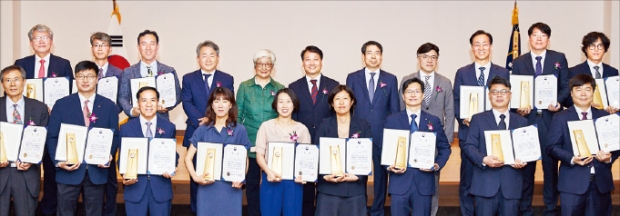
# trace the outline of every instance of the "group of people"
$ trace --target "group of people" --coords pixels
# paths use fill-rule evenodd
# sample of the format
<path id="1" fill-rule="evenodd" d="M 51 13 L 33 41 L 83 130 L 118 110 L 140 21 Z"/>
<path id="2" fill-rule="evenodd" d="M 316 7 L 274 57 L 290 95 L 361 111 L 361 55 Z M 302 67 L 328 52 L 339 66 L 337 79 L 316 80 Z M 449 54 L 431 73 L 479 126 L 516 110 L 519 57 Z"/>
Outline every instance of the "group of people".
<path id="1" fill-rule="evenodd" d="M 6 95 L 0 99 L 0 121 L 18 124 L 48 126 L 46 152 L 43 159 L 44 188 L 42 202 L 38 202 L 41 165 L 17 162 L 0 163 L 0 215 L 7 215 L 11 198 L 15 204 L 16 215 L 34 215 L 38 212 L 43 215 L 75 215 L 80 193 L 88 215 L 116 215 L 117 162 L 113 157 L 122 144 L 120 137 L 175 138 L 176 126 L 169 121 L 168 112 L 181 103 L 187 116 L 183 146 L 188 149 L 183 158 L 190 177 L 190 210 L 198 215 L 242 215 L 242 188 L 245 188 L 249 215 L 383 215 L 386 196 L 391 193 L 391 214 L 396 215 L 436 215 L 438 206 L 439 174 L 449 158 L 454 135 L 454 119 L 458 121 L 458 137 L 461 150 L 461 164 L 459 196 L 462 215 L 533 215 L 532 202 L 536 164 L 518 161 L 509 167 L 495 156 L 487 155 L 484 130 L 508 130 L 536 124 L 543 158 L 545 214 L 556 215 L 560 212 L 557 203 L 561 197 L 561 215 L 610 215 L 613 184 L 610 164 L 620 156 L 620 152 L 597 152 L 595 156 L 573 156 L 567 121 L 598 118 L 610 113 L 619 113 L 618 107 L 609 106 L 605 111 L 594 108 L 592 101 L 596 78 L 618 76 L 618 70 L 601 62 L 611 42 L 603 33 L 592 32 L 584 36 L 582 46 L 586 61 L 569 69 L 564 54 L 547 49 L 551 32 L 550 26 L 536 22 L 528 30 L 530 51 L 514 60 L 512 74 L 535 76 L 553 74 L 558 77 L 558 101 L 541 110 L 534 108 L 510 109 L 511 92 L 510 71 L 490 62 L 493 39 L 490 33 L 481 30 L 473 33 L 469 40 L 475 62 L 458 69 L 453 82 L 436 71 L 440 49 L 432 43 L 422 44 L 417 51 L 418 72 L 405 76 L 399 84 L 396 76 L 381 69 L 383 46 L 374 40 L 362 44 L 361 55 L 366 67 L 347 75 L 345 86 L 321 73 L 323 53 L 317 46 L 307 46 L 300 55 L 305 75 L 286 87 L 271 77 L 277 57 L 269 50 L 259 50 L 253 57 L 255 75 L 239 85 L 235 96 L 234 77 L 218 69 L 220 47 L 212 41 L 201 42 L 196 49 L 199 70 L 185 74 L 180 85 L 175 69 L 157 61 L 159 37 L 155 31 L 145 30 L 136 37 L 141 61 L 122 70 L 110 64 L 107 60 L 112 48 L 110 36 L 102 32 L 93 33 L 90 39 L 94 61 L 80 61 L 72 71 L 69 61 L 49 53 L 54 39 L 51 29 L 44 25 L 36 25 L 27 34 L 35 54 L 18 60 L 0 72 L 0 79 Z M 370 209 L 366 207 L 368 175 L 320 175 L 317 182 L 305 182 L 300 179 L 286 180 L 268 167 L 266 158 L 268 142 L 290 142 L 320 144 L 320 137 L 349 138 L 372 138 L 373 180 L 374 197 Z M 96 165 L 83 163 L 69 164 L 55 159 L 60 124 L 115 129 L 109 163 Z M 436 153 L 434 166 L 427 169 L 403 168 L 380 165 L 384 128 L 402 130 L 436 132 Z M 195 171 L 198 142 L 244 145 L 248 151 L 247 173 L 244 183 L 207 180 Z M 127 215 L 170 215 L 172 196 L 171 172 L 160 175 L 141 175 L 136 179 L 123 179 L 125 207 Z M 51 109 L 44 103 L 22 96 L 26 78 L 67 77 L 76 81 L 77 92 L 58 100 Z M 460 118 L 460 86 L 486 86 L 492 108 L 470 118 Z M 159 104 L 160 92 L 154 87 L 141 87 L 135 96 L 131 92 L 131 79 L 158 75 L 171 73 L 175 76 L 176 101 L 172 106 Z M 98 79 L 115 75 L 120 81 L 117 101 L 96 94 Z M 130 120 L 119 127 L 119 112 L 124 112 Z"/>

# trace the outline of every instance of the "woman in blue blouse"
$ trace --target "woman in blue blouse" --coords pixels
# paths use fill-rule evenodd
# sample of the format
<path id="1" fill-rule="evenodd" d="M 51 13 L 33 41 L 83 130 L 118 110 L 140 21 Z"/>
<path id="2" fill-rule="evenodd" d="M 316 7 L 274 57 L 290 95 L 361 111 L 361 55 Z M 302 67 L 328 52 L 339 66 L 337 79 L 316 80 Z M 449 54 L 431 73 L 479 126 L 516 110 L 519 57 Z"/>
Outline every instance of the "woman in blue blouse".
<path id="1" fill-rule="evenodd" d="M 353 174 L 345 174 L 339 177 L 331 175 L 320 175 L 318 179 L 317 189 L 318 191 L 316 215 L 366 215 L 366 190 L 367 176 L 357 176 Z M 328 100 L 336 115 L 323 120 L 317 132 L 315 140 L 320 143 L 320 137 L 345 138 L 372 138 L 370 125 L 363 119 L 359 119 L 351 116 L 355 106 L 356 100 L 352 90 L 345 85 L 339 85 L 332 90 L 328 96 Z"/>
<path id="2" fill-rule="evenodd" d="M 209 106 L 206 112 L 207 119 L 206 124 L 199 127 L 190 139 L 191 145 L 187 152 L 185 159 L 185 163 L 188 171 L 192 177 L 192 180 L 198 184 L 197 197 L 197 215 L 242 215 L 242 182 L 208 181 L 204 180 L 204 175 L 197 175 L 193 165 L 192 160 L 197 151 L 197 142 L 223 143 L 224 147 L 228 144 L 235 144 L 244 145 L 247 149 L 250 145 L 246 129 L 243 125 L 237 123 L 237 117 L 238 109 L 232 92 L 226 88 L 218 87 L 213 90 L 208 102 Z"/>

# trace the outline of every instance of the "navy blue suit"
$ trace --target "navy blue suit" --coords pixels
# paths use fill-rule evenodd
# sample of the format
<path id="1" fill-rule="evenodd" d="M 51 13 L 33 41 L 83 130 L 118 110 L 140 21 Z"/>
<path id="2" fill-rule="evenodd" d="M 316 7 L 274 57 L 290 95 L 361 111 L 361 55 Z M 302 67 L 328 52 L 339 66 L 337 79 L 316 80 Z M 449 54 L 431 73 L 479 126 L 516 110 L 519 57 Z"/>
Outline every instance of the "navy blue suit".
<path id="1" fill-rule="evenodd" d="M 373 165 L 375 168 L 373 171 L 374 200 L 371 209 L 371 215 L 383 215 L 384 211 L 383 207 L 385 202 L 385 198 L 387 194 L 387 172 L 381 168 L 380 161 L 382 148 L 383 130 L 386 117 L 399 111 L 399 103 L 398 84 L 396 76 L 385 71 L 381 70 L 376 84 L 373 101 L 369 101 L 368 89 L 365 76 L 365 68 L 352 73 L 347 76 L 346 83 L 353 91 L 357 100 L 354 112 L 354 117 L 367 120 L 371 125 L 371 129 L 373 136 Z"/>
<path id="2" fill-rule="evenodd" d="M 592 73 L 586 59 L 583 63 L 574 66 L 569 69 L 569 75 L 565 78 L 569 80 L 579 74 L 584 74 L 592 76 Z M 605 78 L 613 76 L 618 76 L 619 73 L 617 69 L 607 64 L 603 63 L 603 67 L 602 69 L 603 73 L 601 74 L 602 78 Z M 572 106 L 573 104 L 572 98 L 570 95 L 570 90 L 572 89 L 567 89 L 569 90 L 563 92 L 568 94 L 565 101 L 564 100 L 563 106 L 568 107 Z"/>
<path id="3" fill-rule="evenodd" d="M 567 121 L 577 121 L 581 119 L 573 105 L 567 109 L 557 113 L 553 119 L 548 139 L 548 145 L 545 150 L 550 156 L 561 161 L 559 171 L 558 189 L 561 195 L 562 204 L 561 211 L 563 215 L 611 215 L 611 197 L 610 193 L 614 188 L 611 170 L 612 164 L 620 155 L 620 151 L 612 152 L 611 163 L 603 163 L 594 158 L 590 164 L 594 166 L 595 174 L 595 181 L 591 181 L 590 166 L 570 165 L 574 155 L 571 140 L 572 133 L 568 128 Z M 574 197 L 580 197 L 584 199 L 591 198 L 588 193 L 592 193 L 594 189 L 600 194 L 600 198 L 589 202 L 584 201 L 579 204 L 582 206 L 574 206 L 578 201 Z M 604 111 L 595 108 L 591 108 L 592 114 L 592 118 L 596 119 L 609 114 Z M 594 202 L 596 206 L 589 206 L 590 202 Z"/>
<path id="4" fill-rule="evenodd" d="M 108 182 L 106 186 L 104 206 L 104 215 L 109 216 L 116 215 L 116 198 L 118 186 L 117 175 L 117 161 L 113 160 L 110 164 L 108 175 Z M 103 77 L 109 77 L 113 76 L 117 77 L 119 82 L 117 87 L 120 88 L 120 80 L 122 76 L 123 71 L 109 63 L 107 69 L 104 73 Z M 117 98 L 115 99 L 117 102 L 116 104 L 119 114 L 122 110 L 120 104 Z M 112 155 L 116 155 L 116 149 L 115 151 Z"/>
<path id="5" fill-rule="evenodd" d="M 478 78 L 476 75 L 477 68 L 475 68 L 475 62 L 458 69 L 455 76 L 454 81 L 453 95 L 454 101 L 454 110 L 456 119 L 459 125 L 458 132 L 459 145 L 462 150 L 465 144 L 469 129 L 469 127 L 463 123 L 463 119 L 461 119 L 460 110 L 460 88 L 462 85 L 469 86 L 478 86 Z M 474 211 L 474 198 L 469 193 L 473 171 L 473 164 L 466 157 L 464 151 L 461 151 L 460 181 L 459 190 L 459 198 L 462 215 L 473 215 Z M 489 70 L 489 74 L 485 85 L 490 87 L 490 83 L 493 78 L 498 77 L 509 79 L 509 71 L 502 67 L 491 63 L 491 66 Z"/>
<path id="6" fill-rule="evenodd" d="M 389 178 L 390 183 L 388 190 L 392 195 L 391 202 L 391 213 L 394 215 L 429 215 L 431 211 L 431 198 L 435 191 L 435 177 L 434 172 L 424 172 L 416 168 L 407 168 L 404 174 L 398 174 L 390 173 Z M 418 131 L 429 132 L 436 132 L 436 146 L 437 154 L 434 161 L 439 165 L 440 169 L 444 167 L 451 153 L 451 147 L 446 136 L 439 118 L 424 111 L 421 111 L 418 125 Z M 393 129 L 410 130 L 411 125 L 406 110 L 389 116 L 386 121 L 385 128 Z M 429 130 L 429 125 L 434 125 L 433 130 Z M 413 146 L 415 141 L 410 141 Z"/>
<path id="7" fill-rule="evenodd" d="M 499 168 L 493 168 L 483 165 L 483 159 L 487 156 L 487 152 L 484 131 L 493 130 L 499 130 L 493 111 L 489 110 L 479 114 L 475 114 L 472 118 L 468 135 L 467 140 L 463 149 L 466 155 L 475 166 L 473 170 L 472 184 L 469 192 L 476 197 L 476 202 L 475 215 L 496 215 L 499 211 L 503 215 L 517 215 L 519 210 L 519 200 L 521 197 L 523 182 L 523 169 L 516 169 L 506 165 Z M 526 126 L 528 120 L 514 113 L 510 113 L 508 129 L 510 130 Z M 502 200 L 498 203 L 510 203 L 504 208 L 486 201 L 490 199 Z"/>
<path id="8" fill-rule="evenodd" d="M 171 179 L 155 175 L 138 175 L 138 180 L 135 184 L 124 187 L 124 195 L 126 211 L 127 215 L 147 215 L 148 212 L 151 215 L 170 215 L 171 200 L 173 196 Z M 120 137 L 145 137 L 141 128 L 140 118 L 135 118 L 120 127 Z M 176 126 L 167 120 L 162 118 L 157 118 L 157 128 L 160 128 L 169 133 L 160 134 L 156 132 L 160 129 L 151 128 L 154 138 L 175 138 Z M 178 152 L 177 157 L 178 160 Z"/>
<path id="9" fill-rule="evenodd" d="M 569 73 L 567 61 L 564 54 L 551 50 L 547 50 L 545 58 L 541 63 L 543 67 L 542 75 L 548 75 L 552 74 L 556 76 L 558 80 L 558 96 L 557 100 L 561 105 L 570 95 L 568 79 Z M 543 194 L 543 199 L 546 206 L 542 213 L 556 214 L 556 210 L 558 199 L 557 185 L 558 173 L 557 174 L 558 161 L 550 157 L 546 152 L 542 152 L 542 162 L 544 175 Z M 554 112 L 544 109 L 538 115 L 536 107 L 532 107 L 530 114 L 525 116 L 528 120 L 528 125 L 536 124 L 538 129 L 539 140 L 542 150 L 547 146 L 546 139 Z M 528 215 L 533 215 L 531 206 L 534 186 L 534 175 L 536 168 L 536 162 L 530 162 L 524 169 L 524 178 L 523 195 L 520 208 L 523 214 Z M 512 74 L 517 75 L 528 75 L 535 76 L 535 71 L 531 51 L 514 60 Z"/>

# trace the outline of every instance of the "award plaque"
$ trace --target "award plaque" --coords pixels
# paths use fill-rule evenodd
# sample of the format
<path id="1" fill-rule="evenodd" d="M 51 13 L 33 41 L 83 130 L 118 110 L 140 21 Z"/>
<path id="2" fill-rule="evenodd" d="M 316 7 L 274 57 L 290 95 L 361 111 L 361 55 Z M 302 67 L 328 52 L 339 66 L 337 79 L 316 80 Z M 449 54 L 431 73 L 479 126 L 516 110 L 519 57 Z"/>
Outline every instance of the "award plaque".
<path id="1" fill-rule="evenodd" d="M 601 110 L 605 108 L 603 102 L 603 100 L 601 94 L 601 90 L 597 84 L 593 93 L 593 99 L 592 103 L 595 104 L 597 104 L 597 106 L 593 106 L 596 108 Z"/>
<path id="2" fill-rule="evenodd" d="M 204 175 L 204 179 L 207 181 L 214 181 L 214 169 L 216 153 L 216 149 L 214 148 L 207 148 L 207 156 L 205 160 L 205 165 L 203 173 Z"/>
<path id="3" fill-rule="evenodd" d="M 65 137 L 66 139 L 66 163 L 70 165 L 71 165 L 79 163 L 78 158 L 76 139 L 76 137 L 75 133 L 66 133 Z"/>
<path id="4" fill-rule="evenodd" d="M 478 110 L 478 94 L 476 93 L 471 93 L 470 95 L 469 106 L 469 110 L 468 119 L 470 122 L 472 117 Z"/>
<path id="5" fill-rule="evenodd" d="M 530 93 L 529 89 L 530 84 L 529 81 L 521 81 L 520 90 L 520 103 L 519 108 L 529 108 L 530 106 Z"/>
<path id="6" fill-rule="evenodd" d="M 576 130 L 573 130 L 573 134 L 575 139 L 575 142 L 577 146 L 579 153 L 580 156 L 585 157 L 590 157 L 591 155 L 591 153 L 588 147 L 583 131 L 580 129 Z"/>
<path id="7" fill-rule="evenodd" d="M 26 96 L 27 98 L 36 99 L 36 85 L 32 83 L 28 83 L 27 85 Z"/>
<path id="8" fill-rule="evenodd" d="M 2 132 L 0 132 L 0 163 L 8 162 L 7 161 L 6 148 L 5 149 L 4 137 Z"/>
<path id="9" fill-rule="evenodd" d="M 343 175 L 342 165 L 341 160 L 340 147 L 337 145 L 332 145 L 334 146 L 330 146 L 330 154 L 331 174 L 337 177 L 339 177 Z"/>
<path id="10" fill-rule="evenodd" d="M 129 149 L 128 152 L 127 165 L 127 169 L 125 175 L 124 173 L 124 178 L 127 179 L 137 179 L 138 169 L 138 149 Z"/>
<path id="11" fill-rule="evenodd" d="M 407 148 L 406 137 L 398 137 L 398 142 L 397 146 L 396 151 L 395 168 L 399 169 L 403 169 L 407 167 Z"/>
<path id="12" fill-rule="evenodd" d="M 492 144 L 492 155 L 498 157 L 498 160 L 502 162 L 504 162 L 504 154 L 502 148 L 500 136 L 500 134 L 491 134 Z"/>
<path id="13" fill-rule="evenodd" d="M 269 168 L 272 170 L 276 173 L 277 176 L 282 176 L 282 156 L 283 150 L 282 152 L 282 147 L 274 147 L 273 149 L 272 166 Z"/>

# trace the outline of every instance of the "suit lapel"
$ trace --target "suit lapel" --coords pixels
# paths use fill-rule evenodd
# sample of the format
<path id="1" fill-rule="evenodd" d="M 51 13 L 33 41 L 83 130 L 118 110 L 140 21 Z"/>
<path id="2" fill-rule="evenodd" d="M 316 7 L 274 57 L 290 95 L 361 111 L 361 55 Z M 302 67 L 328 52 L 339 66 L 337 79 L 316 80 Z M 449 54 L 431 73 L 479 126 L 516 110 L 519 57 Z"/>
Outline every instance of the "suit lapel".
<path id="1" fill-rule="evenodd" d="M 6 96 L 2 97 L 0 97 L 0 107 L 2 108 L 6 108 L 6 100 L 9 98 Z M 0 112 L 0 121 L 3 121 L 8 122 L 8 117 L 6 116 L 6 112 Z"/>
<path id="2" fill-rule="evenodd" d="M 517 123 L 517 116 L 514 114 L 513 113 L 509 113 L 510 117 L 509 127 L 506 129 L 515 129 L 519 127 L 519 125 Z"/>
<path id="3" fill-rule="evenodd" d="M 363 95 L 364 95 L 367 101 L 369 101 L 369 105 L 370 103 L 372 106 L 372 101 L 370 101 L 368 92 L 368 88 L 365 79 L 365 68 L 359 71 L 358 72 L 358 85 L 361 86 L 362 86 L 363 91 Z M 376 88 L 375 91 L 376 93 Z"/>
<path id="4" fill-rule="evenodd" d="M 300 79 L 301 83 L 301 89 L 300 89 L 302 93 L 298 96 L 304 97 L 299 101 L 312 101 L 312 98 L 309 90 L 308 90 L 310 87 L 307 81 L 305 76 Z M 318 99 L 319 94 L 317 92 L 317 101 Z M 309 104 L 309 105 L 314 106 L 314 104 L 310 103 Z M 320 89 L 318 86 L 316 87 Z M 322 84 L 322 83 L 323 82 L 319 83 Z"/>
<path id="5" fill-rule="evenodd" d="M 489 70 L 489 74 L 487 78 L 486 84 L 484 85 L 489 86 L 490 86 L 490 83 L 493 78 L 497 76 L 497 66 L 491 63 L 490 69 Z"/>
<path id="6" fill-rule="evenodd" d="M 474 63 L 473 63 L 468 66 L 467 65 L 466 71 L 470 72 L 473 75 L 469 76 L 467 76 L 464 78 L 469 80 L 468 81 L 467 83 L 476 83 L 477 86 L 478 79 L 477 74 L 476 76 L 477 70 Z M 489 79 L 488 79 L 489 81 L 491 80 Z"/>
<path id="7" fill-rule="evenodd" d="M 421 131 L 429 131 L 428 126 L 429 125 L 427 125 L 429 121 L 427 115 L 423 110 L 420 115 L 419 121 L 418 124 L 418 130 Z"/>
<path id="8" fill-rule="evenodd" d="M 553 74 L 553 72 L 555 68 L 554 63 L 555 59 L 553 54 L 548 50 L 547 51 L 544 62 L 543 74 L 547 75 L 549 74 Z"/>
<path id="9" fill-rule="evenodd" d="M 409 129 L 410 127 L 409 116 L 408 118 L 407 114 L 406 110 L 405 110 L 400 113 L 397 115 L 401 115 L 401 118 L 398 119 L 400 119 L 400 123 L 403 128 Z"/>
<path id="10" fill-rule="evenodd" d="M 377 98 L 383 95 L 384 96 L 386 96 L 384 90 L 381 86 L 381 83 L 385 83 L 385 74 L 386 72 L 382 70 L 380 70 L 379 76 L 377 81 L 375 84 L 375 90 L 373 98 L 373 103 L 377 100 L 378 100 Z"/>
<path id="11" fill-rule="evenodd" d="M 589 65 L 588 66 L 587 61 L 585 61 L 585 62 L 581 64 L 579 68 L 580 68 L 581 72 L 582 73 L 591 75 L 591 73 Z"/>
<path id="12" fill-rule="evenodd" d="M 24 99 L 24 115 L 23 122 L 25 127 L 29 122 L 30 121 L 32 116 L 34 112 L 35 107 L 32 104 L 31 106 L 31 102 L 25 98 Z M 31 120 L 36 121 L 34 120 L 38 121 L 40 120 L 34 119 Z"/>
<path id="13" fill-rule="evenodd" d="M 26 63 L 24 69 L 26 71 L 27 75 L 27 77 L 34 78 L 35 78 L 35 69 L 34 71 L 35 63 L 35 55 L 29 56 L 31 57 L 26 58 Z"/>
<path id="14" fill-rule="evenodd" d="M 487 123 L 487 124 L 492 126 L 489 128 L 492 128 L 494 130 L 499 130 L 498 125 L 495 119 L 495 117 L 492 111 L 487 111 L 486 115 Z"/>
<path id="15" fill-rule="evenodd" d="M 356 120 L 352 118 L 351 117 L 350 124 L 349 133 L 349 137 L 350 137 L 354 134 L 360 132 L 361 134 L 361 128 L 357 127 L 360 125 L 358 125 Z"/>
<path id="16" fill-rule="evenodd" d="M 524 55 L 525 61 L 522 63 L 524 63 L 526 68 L 530 73 L 531 75 L 535 75 L 535 71 L 534 67 L 532 63 L 532 59 L 531 52 L 528 53 Z"/>

